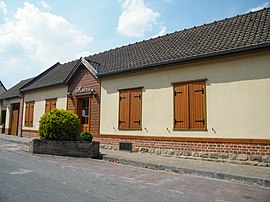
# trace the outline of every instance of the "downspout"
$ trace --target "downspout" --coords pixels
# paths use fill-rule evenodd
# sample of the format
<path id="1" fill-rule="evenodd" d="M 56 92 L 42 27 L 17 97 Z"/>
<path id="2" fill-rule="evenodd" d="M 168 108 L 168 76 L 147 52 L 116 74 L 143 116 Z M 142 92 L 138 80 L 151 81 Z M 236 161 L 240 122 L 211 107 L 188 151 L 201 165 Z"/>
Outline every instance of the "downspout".
<path id="1" fill-rule="evenodd" d="M 22 127 L 23 117 L 24 101 L 24 94 L 22 93 L 21 92 L 19 96 L 20 98 L 20 104 L 19 113 L 18 128 L 18 136 L 22 137 Z"/>

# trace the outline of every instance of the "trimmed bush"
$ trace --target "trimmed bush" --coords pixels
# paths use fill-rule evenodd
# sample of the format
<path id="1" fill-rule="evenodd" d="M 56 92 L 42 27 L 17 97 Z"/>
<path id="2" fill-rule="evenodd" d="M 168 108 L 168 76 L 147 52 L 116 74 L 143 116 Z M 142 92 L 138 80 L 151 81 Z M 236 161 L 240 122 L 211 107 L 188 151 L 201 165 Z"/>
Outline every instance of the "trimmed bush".
<path id="1" fill-rule="evenodd" d="M 93 136 L 89 131 L 85 131 L 81 133 L 80 136 L 81 137 L 83 141 L 90 142 L 92 141 L 93 137 Z"/>
<path id="2" fill-rule="evenodd" d="M 40 139 L 51 140 L 76 140 L 77 135 L 79 134 L 80 122 L 80 121 L 77 115 L 73 112 L 65 110 L 54 109 L 46 113 L 40 118 L 39 125 L 39 135 Z"/>

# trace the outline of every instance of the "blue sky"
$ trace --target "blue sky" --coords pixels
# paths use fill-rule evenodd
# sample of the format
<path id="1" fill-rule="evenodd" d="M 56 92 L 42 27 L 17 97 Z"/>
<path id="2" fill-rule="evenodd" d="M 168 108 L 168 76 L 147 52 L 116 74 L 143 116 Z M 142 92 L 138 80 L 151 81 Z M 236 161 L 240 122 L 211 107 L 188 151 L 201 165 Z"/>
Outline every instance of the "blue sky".
<path id="1" fill-rule="evenodd" d="M 23 79 L 29 78 L 37 75 L 57 62 L 64 63 L 78 58 L 82 56 L 86 56 L 132 43 L 199 25 L 260 9 L 264 7 L 270 7 L 270 1 L 264 0 L 148 0 L 35 0 L 0 0 L 0 80 L 8 89 Z"/>

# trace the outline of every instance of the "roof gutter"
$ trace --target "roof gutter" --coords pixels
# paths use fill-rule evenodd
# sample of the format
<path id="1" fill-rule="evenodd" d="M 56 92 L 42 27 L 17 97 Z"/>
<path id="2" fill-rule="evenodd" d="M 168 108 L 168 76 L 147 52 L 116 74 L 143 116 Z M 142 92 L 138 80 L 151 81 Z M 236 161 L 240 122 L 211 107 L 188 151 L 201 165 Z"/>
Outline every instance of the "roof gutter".
<path id="1" fill-rule="evenodd" d="M 15 98 L 19 98 L 19 95 L 12 95 L 14 96 L 2 97 L 1 96 L 0 100 L 5 100 Z"/>
<path id="2" fill-rule="evenodd" d="M 103 77 L 117 74 L 129 72 L 138 71 L 144 69 L 146 69 L 157 66 L 161 66 L 178 63 L 207 58 L 225 55 L 228 54 L 241 52 L 263 48 L 270 47 L 270 42 L 266 42 L 268 43 L 263 43 L 257 44 L 250 46 L 246 46 L 233 49 L 225 50 L 224 51 L 212 52 L 209 53 L 192 56 L 178 59 L 168 60 L 160 62 L 150 64 L 139 66 L 134 67 L 129 69 L 124 69 L 116 71 L 104 73 L 97 74 L 98 77 Z"/>

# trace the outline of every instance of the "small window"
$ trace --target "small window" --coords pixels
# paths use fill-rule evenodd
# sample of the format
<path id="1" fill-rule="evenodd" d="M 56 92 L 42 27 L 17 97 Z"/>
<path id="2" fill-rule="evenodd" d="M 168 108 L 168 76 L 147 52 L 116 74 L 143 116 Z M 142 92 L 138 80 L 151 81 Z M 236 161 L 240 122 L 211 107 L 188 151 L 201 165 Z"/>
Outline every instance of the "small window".
<path id="1" fill-rule="evenodd" d="M 139 88 L 138 89 L 120 90 L 119 93 L 119 129 L 141 129 L 141 124 L 142 98 L 141 100 L 142 94 L 142 90 L 143 89 Z"/>
<path id="2" fill-rule="evenodd" d="M 33 121 L 34 107 L 34 102 L 26 102 L 25 115 L 25 126 L 30 127 L 34 126 L 33 125 Z"/>
<path id="3" fill-rule="evenodd" d="M 47 99 L 46 102 L 45 109 L 45 113 L 51 110 L 56 108 L 56 100 L 58 99 Z"/>
<path id="4" fill-rule="evenodd" d="M 200 81 L 196 82 L 174 84 L 174 129 L 187 130 L 201 130 L 206 129 L 205 98 L 205 81 Z"/>

